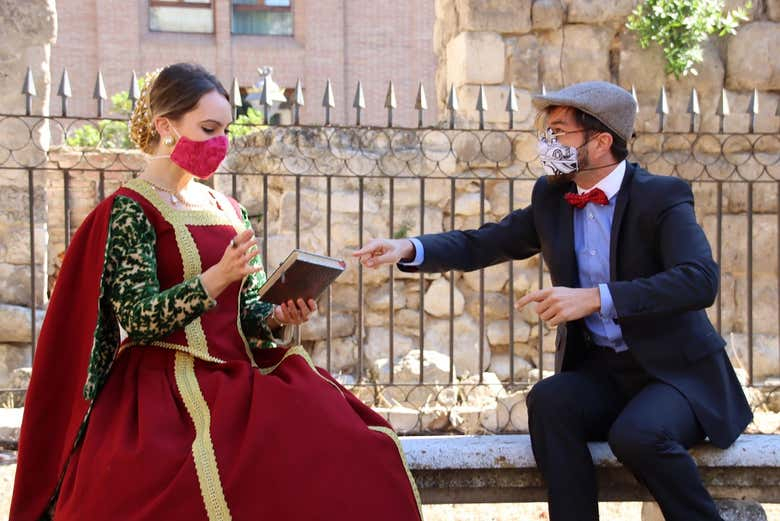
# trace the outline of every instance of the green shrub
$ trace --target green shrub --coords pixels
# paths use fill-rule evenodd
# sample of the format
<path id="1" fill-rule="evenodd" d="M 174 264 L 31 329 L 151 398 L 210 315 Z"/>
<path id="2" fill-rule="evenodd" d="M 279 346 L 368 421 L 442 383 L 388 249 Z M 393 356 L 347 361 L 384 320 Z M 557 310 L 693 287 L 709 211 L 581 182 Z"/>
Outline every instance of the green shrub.
<path id="1" fill-rule="evenodd" d="M 703 61 L 702 43 L 710 35 L 716 33 L 720 36 L 735 34 L 740 22 L 748 20 L 747 12 L 751 7 L 751 1 L 743 7 L 723 14 L 724 0 L 646 0 L 637 6 L 628 19 L 627 27 L 638 34 L 640 46 L 647 48 L 653 40 L 662 48 L 666 59 L 666 72 L 674 74 L 676 78 L 689 73 L 697 75 L 694 65 Z"/>

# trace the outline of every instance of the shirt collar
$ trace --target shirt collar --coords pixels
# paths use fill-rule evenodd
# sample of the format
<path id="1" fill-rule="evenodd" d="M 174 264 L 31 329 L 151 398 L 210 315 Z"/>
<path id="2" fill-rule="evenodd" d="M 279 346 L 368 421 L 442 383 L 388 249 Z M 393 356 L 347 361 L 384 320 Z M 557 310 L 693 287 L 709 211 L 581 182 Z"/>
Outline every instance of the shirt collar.
<path id="1" fill-rule="evenodd" d="M 626 161 L 622 160 L 613 170 L 612 172 L 602 179 L 595 185 L 591 189 L 599 188 L 605 193 L 608 199 L 612 199 L 618 192 L 622 184 L 626 169 Z M 588 191 L 577 186 L 577 190 L 580 195 Z"/>

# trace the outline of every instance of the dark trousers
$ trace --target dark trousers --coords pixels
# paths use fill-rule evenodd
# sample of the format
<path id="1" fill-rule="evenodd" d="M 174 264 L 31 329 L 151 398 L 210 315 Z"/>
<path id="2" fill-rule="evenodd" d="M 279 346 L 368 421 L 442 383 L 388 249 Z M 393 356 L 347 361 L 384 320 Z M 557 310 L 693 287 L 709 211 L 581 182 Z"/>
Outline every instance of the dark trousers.
<path id="1" fill-rule="evenodd" d="M 535 459 L 548 487 L 550 521 L 598 520 L 597 484 L 594 466 L 587 445 L 588 441 L 607 441 L 616 456 L 652 494 L 658 503 L 667 521 L 722 521 L 711 497 L 703 485 L 695 463 L 687 451 L 689 447 L 704 440 L 705 435 L 686 399 L 674 388 L 650 377 L 637 363 L 629 351 L 617 353 L 608 348 L 592 346 L 583 366 L 574 371 L 560 373 L 537 383 L 528 394 L 529 428 Z"/>

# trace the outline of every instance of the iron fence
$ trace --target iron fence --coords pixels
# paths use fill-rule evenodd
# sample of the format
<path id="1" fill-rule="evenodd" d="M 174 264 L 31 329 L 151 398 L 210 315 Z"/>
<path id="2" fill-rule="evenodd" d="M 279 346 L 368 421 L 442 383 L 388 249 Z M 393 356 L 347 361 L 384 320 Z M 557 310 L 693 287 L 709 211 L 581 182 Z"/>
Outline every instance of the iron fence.
<path id="1" fill-rule="evenodd" d="M 422 84 L 417 92 L 418 129 L 392 126 L 397 103 L 392 82 L 386 98 L 387 127 L 361 126 L 360 119 L 365 106 L 359 83 L 354 102 L 356 124 L 348 126 L 330 125 L 330 110 L 336 106 L 329 81 L 322 99 L 324 124 L 301 124 L 297 109 L 305 103 L 300 81 L 289 102 L 293 115 L 293 125 L 267 125 L 271 105 L 266 94 L 261 95 L 265 123 L 242 127 L 234 123 L 231 152 L 212 183 L 249 206 L 261 236 L 263 259 L 269 259 L 269 238 L 286 234 L 295 248 L 311 243 L 330 256 L 366 242 L 368 233 L 396 237 L 482 224 L 505 211 L 527 203 L 532 183 L 543 174 L 536 157 L 536 134 L 526 119 L 518 126 L 515 87 L 508 86 L 506 128 L 490 128 L 484 117 L 488 109 L 484 91 L 479 89 L 474 128 L 457 127 L 460 108 L 455 88 L 449 89 L 447 120 L 426 127 L 423 120 L 427 102 Z M 322 363 L 368 403 L 397 416 L 395 425 L 408 432 L 447 430 L 503 432 L 522 429 L 524 405 L 520 391 L 551 368 L 550 333 L 539 320 L 526 328 L 514 307 L 517 291 L 547 284 L 545 263 L 539 258 L 533 263 L 504 265 L 506 284 L 498 291 L 486 288 L 486 270 L 479 270 L 472 326 L 474 342 L 471 377 L 459 379 L 457 314 L 458 273 L 445 273 L 446 345 L 425 345 L 429 323 L 438 319 L 426 310 L 426 294 L 433 276 L 418 273 L 411 278 L 389 267 L 379 277 L 354 264 L 354 303 L 335 301 L 332 287 L 320 298 L 324 333 L 316 338 L 299 329 L 296 338 L 311 350 L 319 349 Z M 775 132 L 755 132 L 759 93 L 754 92 L 749 109 L 749 133 L 722 133 L 730 112 L 725 90 L 718 105 L 719 133 L 701 132 L 698 94 L 693 90 L 686 113 L 690 118 L 689 132 L 669 132 L 665 125 L 672 112 L 663 89 L 657 104 L 658 131 L 640 132 L 630 144 L 630 157 L 655 173 L 677 176 L 689 182 L 697 195 L 697 214 L 706 229 L 718 264 L 727 261 L 717 302 L 710 311 L 719 332 L 743 339 L 742 352 L 732 345 L 732 358 L 743 363 L 748 385 L 777 386 L 780 373 L 780 211 L 780 139 Z M 45 219 L 52 222 L 52 207 L 61 213 L 63 248 L 78 225 L 73 206 L 86 206 L 73 192 L 74 179 L 94 185 L 93 207 L 123 180 L 135 176 L 144 166 L 140 153 L 109 148 L 126 119 L 105 117 L 102 77 L 98 76 L 94 93 L 97 117 L 74 117 L 68 113 L 68 100 L 72 95 L 66 72 L 59 88 L 60 116 L 32 115 L 34 84 L 29 72 L 24 85 L 25 113 L 0 115 L 0 172 L 24 180 L 29 240 L 29 300 L 31 346 L 35 345 L 38 310 L 46 305 L 36 267 L 46 272 L 35 246 L 41 217 L 36 214 L 36 200 L 50 201 Z M 387 340 L 381 367 L 366 353 L 366 329 L 377 326 L 383 312 Z M 499 344 L 508 361 L 502 382 L 487 376 L 487 354 Z M 335 368 L 334 340 L 354 338 L 353 364 Z M 91 124 L 99 136 L 88 148 L 67 145 L 75 133 Z M 500 318 L 507 344 L 490 343 L 487 315 Z M 445 354 L 447 367 L 433 378 L 426 353 L 434 351 Z M 418 353 L 409 374 L 398 382 L 397 366 L 410 351 Z M 367 286 L 385 293 L 388 301 L 367 311 Z M 756 332 L 754 301 L 756 280 L 761 280 L 761 322 Z M 353 236 L 336 244 L 333 227 L 346 228 Z M 334 322 L 351 315 L 353 326 L 334 333 Z M 416 305 L 397 306 L 406 291 L 419 296 Z M 128 93 L 135 104 L 139 91 L 134 74 Z M 231 90 L 233 107 L 242 106 L 236 82 Z M 760 364 L 755 358 L 757 334 L 762 340 Z M 463 213 L 464 192 L 475 209 Z M 518 287 L 518 275 L 532 273 L 533 277 Z M 530 371 L 518 378 L 518 363 Z M 766 258 L 755 258 L 756 244 Z M 729 302 L 724 302 L 724 287 L 729 288 Z M 285 206 L 273 197 L 286 197 Z M 109 136 L 107 121 L 115 125 Z"/>

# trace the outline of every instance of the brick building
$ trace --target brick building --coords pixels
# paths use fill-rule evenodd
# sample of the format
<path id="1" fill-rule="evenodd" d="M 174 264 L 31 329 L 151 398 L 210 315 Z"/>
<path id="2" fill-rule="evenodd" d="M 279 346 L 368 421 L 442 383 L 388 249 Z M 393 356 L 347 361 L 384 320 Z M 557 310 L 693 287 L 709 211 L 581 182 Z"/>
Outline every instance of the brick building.
<path id="1" fill-rule="evenodd" d="M 418 82 L 422 81 L 428 94 L 430 109 L 425 122 L 431 124 L 436 120 L 436 105 L 433 98 L 436 60 L 432 47 L 434 16 L 433 0 L 403 0 L 392 2 L 360 0 L 138 0 L 131 2 L 116 0 L 57 0 L 58 28 L 57 42 L 52 49 L 52 81 L 54 94 L 64 66 L 68 68 L 74 95 L 70 103 L 72 114 L 93 115 L 95 110 L 92 95 L 97 69 L 102 69 L 109 95 L 128 88 L 131 69 L 141 73 L 177 61 L 196 61 L 214 72 L 228 89 L 235 75 L 242 87 L 250 87 L 259 80 L 257 67 L 272 66 L 274 82 L 285 88 L 294 87 L 297 77 L 302 79 L 307 104 L 301 114 L 302 123 L 320 123 L 323 117 L 321 105 L 326 79 L 332 79 L 337 108 L 332 114 L 333 123 L 353 122 L 352 102 L 357 81 L 362 80 L 368 107 L 362 118 L 364 123 L 381 124 L 387 120 L 383 107 L 388 79 L 394 81 L 399 107 L 393 121 L 399 125 L 416 125 L 416 113 L 413 109 Z"/>

